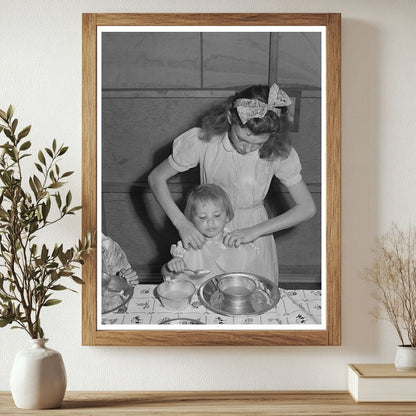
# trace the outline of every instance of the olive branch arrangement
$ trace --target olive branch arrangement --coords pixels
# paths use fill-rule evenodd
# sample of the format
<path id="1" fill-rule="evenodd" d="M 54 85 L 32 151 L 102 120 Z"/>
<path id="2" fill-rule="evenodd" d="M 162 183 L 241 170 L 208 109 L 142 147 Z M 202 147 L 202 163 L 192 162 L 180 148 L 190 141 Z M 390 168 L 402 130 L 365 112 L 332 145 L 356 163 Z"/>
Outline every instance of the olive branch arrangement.
<path id="1" fill-rule="evenodd" d="M 378 312 L 372 314 L 378 319 L 385 319 L 393 325 L 399 337 L 402 346 L 409 346 L 416 347 L 416 228 L 410 226 L 405 232 L 394 223 L 388 232 L 378 239 L 374 251 L 375 256 L 372 267 L 366 268 L 363 273 L 363 278 L 370 282 L 374 289 L 373 296 L 383 307 L 385 314 Z"/>
<path id="2" fill-rule="evenodd" d="M 0 328 L 14 323 L 13 328 L 22 328 L 33 338 L 44 338 L 40 317 L 43 307 L 55 305 L 62 301 L 52 297 L 55 292 L 66 290 L 76 292 L 60 283 L 63 278 L 68 278 L 78 284 L 83 284 L 83 280 L 74 273 L 83 263 L 83 258 L 94 249 L 90 232 L 73 247 L 65 250 L 62 244 L 57 244 L 51 249 L 44 244 L 37 244 L 39 232 L 81 209 L 81 206 L 71 206 L 72 196 L 70 191 L 63 195 L 57 190 L 65 185 L 64 179 L 72 175 L 72 171 L 61 172 L 58 162 L 69 148 L 62 145 L 57 145 L 55 138 L 50 148 L 39 150 L 34 166 L 37 172 L 24 181 L 21 160 L 31 155 L 27 152 L 32 142 L 23 139 L 29 134 L 31 126 L 27 126 L 17 133 L 18 118 L 13 118 L 14 110 L 11 105 L 7 111 L 0 110 L 0 132 L 6 136 L 6 141 L 0 145 Z"/>

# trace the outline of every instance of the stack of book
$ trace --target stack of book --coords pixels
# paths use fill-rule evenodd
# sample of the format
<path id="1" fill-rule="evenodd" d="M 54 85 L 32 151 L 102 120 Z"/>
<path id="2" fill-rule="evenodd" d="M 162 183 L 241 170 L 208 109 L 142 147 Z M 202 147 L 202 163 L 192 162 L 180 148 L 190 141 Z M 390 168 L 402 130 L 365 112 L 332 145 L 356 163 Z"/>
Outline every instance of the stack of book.
<path id="1" fill-rule="evenodd" d="M 393 364 L 348 364 L 348 388 L 350 393 L 356 402 L 416 402 L 416 371 L 398 371 Z"/>

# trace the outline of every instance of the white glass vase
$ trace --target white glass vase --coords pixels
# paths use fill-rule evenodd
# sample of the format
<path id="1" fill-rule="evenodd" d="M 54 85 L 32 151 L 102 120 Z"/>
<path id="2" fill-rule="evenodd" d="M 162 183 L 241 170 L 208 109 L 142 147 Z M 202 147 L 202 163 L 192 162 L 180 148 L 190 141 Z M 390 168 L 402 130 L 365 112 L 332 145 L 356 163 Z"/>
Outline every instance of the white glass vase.
<path id="1" fill-rule="evenodd" d="M 10 384 L 12 396 L 16 406 L 23 409 L 46 409 L 60 407 L 66 390 L 66 373 L 63 361 L 60 353 L 45 346 L 47 339 L 31 339 L 31 348 L 17 353 L 14 362 L 11 373 Z"/>
<path id="2" fill-rule="evenodd" d="M 408 346 L 398 346 L 396 356 L 394 362 L 396 369 L 402 371 L 416 371 L 416 347 Z"/>

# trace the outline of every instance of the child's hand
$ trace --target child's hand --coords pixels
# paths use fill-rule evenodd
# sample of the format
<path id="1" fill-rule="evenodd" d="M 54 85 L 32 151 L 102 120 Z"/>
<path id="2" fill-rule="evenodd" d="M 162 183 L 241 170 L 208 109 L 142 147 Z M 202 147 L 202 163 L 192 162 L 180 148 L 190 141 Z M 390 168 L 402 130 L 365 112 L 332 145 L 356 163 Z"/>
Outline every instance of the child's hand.
<path id="1" fill-rule="evenodd" d="M 180 257 L 174 257 L 167 263 L 167 267 L 169 270 L 174 272 L 177 273 L 183 272 L 186 267 L 184 260 Z"/>
<path id="2" fill-rule="evenodd" d="M 183 247 L 187 250 L 192 248 L 196 250 L 202 248 L 205 243 L 205 238 L 195 227 L 191 222 L 187 221 L 182 224 L 178 227 L 178 231 L 182 241 Z"/>
<path id="3" fill-rule="evenodd" d="M 242 244 L 250 243 L 254 241 L 259 237 L 255 231 L 254 227 L 250 227 L 245 229 L 235 230 L 225 235 L 223 239 L 224 244 L 229 247 L 238 247 Z"/>

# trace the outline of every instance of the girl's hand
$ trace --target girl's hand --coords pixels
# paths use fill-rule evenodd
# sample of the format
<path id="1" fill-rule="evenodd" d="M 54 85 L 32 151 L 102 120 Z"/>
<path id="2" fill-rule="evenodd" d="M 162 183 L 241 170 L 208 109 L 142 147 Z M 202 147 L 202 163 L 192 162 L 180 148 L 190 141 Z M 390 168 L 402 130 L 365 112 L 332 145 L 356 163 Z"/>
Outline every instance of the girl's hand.
<path id="1" fill-rule="evenodd" d="M 167 264 L 167 266 L 168 270 L 178 273 L 183 272 L 186 266 L 184 261 L 183 258 L 179 257 L 173 257 Z"/>
<path id="2" fill-rule="evenodd" d="M 256 232 L 254 227 L 250 227 L 243 229 L 235 230 L 225 235 L 223 239 L 224 244 L 229 247 L 238 247 L 242 244 L 250 243 L 256 240 L 260 236 Z"/>
<path id="3" fill-rule="evenodd" d="M 182 241 L 183 247 L 187 250 L 192 248 L 196 250 L 202 248 L 205 243 L 205 238 L 195 227 L 190 221 L 187 221 L 177 228 Z"/>

